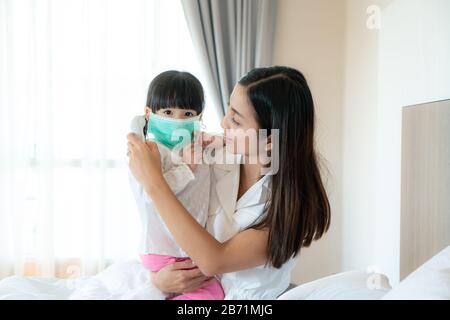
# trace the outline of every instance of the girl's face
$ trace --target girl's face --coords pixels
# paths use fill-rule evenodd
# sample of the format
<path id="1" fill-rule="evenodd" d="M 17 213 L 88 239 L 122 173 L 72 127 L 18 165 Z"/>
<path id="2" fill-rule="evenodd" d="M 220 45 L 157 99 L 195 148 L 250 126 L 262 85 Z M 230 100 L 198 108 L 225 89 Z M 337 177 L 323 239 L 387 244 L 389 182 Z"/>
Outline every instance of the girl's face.
<path id="1" fill-rule="evenodd" d="M 254 108 L 248 98 L 245 86 L 238 84 L 234 87 L 231 95 L 228 109 L 221 123 L 221 125 L 225 132 L 226 150 L 234 154 L 240 154 L 249 157 L 257 155 L 257 148 L 255 149 L 258 145 L 257 136 L 259 125 L 257 121 Z"/>
<path id="2" fill-rule="evenodd" d="M 191 118 L 197 116 L 197 112 L 195 110 L 187 109 L 181 109 L 176 107 L 172 107 L 170 108 L 160 109 L 155 113 L 163 117 L 177 119 L 186 119 Z M 151 108 L 147 107 L 146 106 L 145 111 L 146 119 L 148 120 L 151 113 Z"/>

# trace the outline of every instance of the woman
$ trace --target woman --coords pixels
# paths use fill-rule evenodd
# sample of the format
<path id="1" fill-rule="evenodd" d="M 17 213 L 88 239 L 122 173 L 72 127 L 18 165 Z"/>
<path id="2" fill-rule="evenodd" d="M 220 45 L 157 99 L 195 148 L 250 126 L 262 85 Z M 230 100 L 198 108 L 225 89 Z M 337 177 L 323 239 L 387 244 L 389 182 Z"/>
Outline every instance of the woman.
<path id="1" fill-rule="evenodd" d="M 297 70 L 286 67 L 271 67 L 252 70 L 235 86 L 230 98 L 230 106 L 221 124 L 225 131 L 226 150 L 242 157 L 241 163 L 234 165 L 214 165 L 210 205 L 210 215 L 206 230 L 196 222 L 176 198 L 162 176 L 158 150 L 152 142 L 145 143 L 133 134 L 128 134 L 128 146 L 130 154 L 130 170 L 152 199 L 166 225 L 177 242 L 195 263 L 174 264 L 153 275 L 153 283 L 164 292 L 182 293 L 202 286 L 208 277 L 222 275 L 220 279 L 228 299 L 274 299 L 286 289 L 289 283 L 291 270 L 301 248 L 309 246 L 313 240 L 317 240 L 328 230 L 330 222 L 330 205 L 319 172 L 317 156 L 314 147 L 314 107 L 311 92 L 303 75 Z M 258 152 L 248 147 L 246 131 L 279 129 L 279 145 L 273 150 L 279 158 L 279 169 L 271 175 L 262 174 L 264 167 Z M 272 150 L 271 139 L 258 136 L 258 144 L 264 143 L 267 150 Z"/>

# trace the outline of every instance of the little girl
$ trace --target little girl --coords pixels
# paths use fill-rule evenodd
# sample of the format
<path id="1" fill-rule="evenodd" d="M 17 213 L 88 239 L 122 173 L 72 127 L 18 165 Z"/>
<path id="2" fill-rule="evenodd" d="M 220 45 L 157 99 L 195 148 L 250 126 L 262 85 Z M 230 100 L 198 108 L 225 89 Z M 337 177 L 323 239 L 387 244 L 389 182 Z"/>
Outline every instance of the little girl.
<path id="1" fill-rule="evenodd" d="M 162 169 L 166 180 L 177 197 L 191 214 L 201 225 L 205 226 L 207 221 L 208 213 L 210 182 L 210 172 L 208 164 L 186 164 L 176 150 L 182 147 L 191 141 L 194 131 L 199 131 L 199 119 L 204 107 L 204 95 L 202 86 L 198 79 L 188 72 L 168 71 L 160 74 L 151 82 L 148 92 L 145 116 L 138 116 L 133 119 L 130 129 L 144 140 L 150 139 L 156 142 L 161 156 Z M 130 184 L 140 213 L 143 230 L 143 235 L 141 243 L 141 260 L 144 266 L 153 272 L 157 272 L 168 264 L 189 259 L 184 251 L 178 246 L 153 205 L 152 201 L 130 172 Z M 197 290 L 170 298 L 176 300 L 221 300 L 225 297 L 220 282 L 214 277 L 206 286 Z M 161 293 L 163 300 L 170 297 Z"/>

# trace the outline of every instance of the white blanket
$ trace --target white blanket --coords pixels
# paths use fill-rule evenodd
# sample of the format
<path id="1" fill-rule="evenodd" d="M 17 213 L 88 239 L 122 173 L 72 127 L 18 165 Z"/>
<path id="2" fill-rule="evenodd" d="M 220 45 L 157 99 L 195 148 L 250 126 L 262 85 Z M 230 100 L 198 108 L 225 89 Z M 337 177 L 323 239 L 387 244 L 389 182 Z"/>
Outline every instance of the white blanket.
<path id="1" fill-rule="evenodd" d="M 95 276 L 78 278 L 79 279 L 59 279 L 34 277 L 30 278 L 15 276 L 9 277 L 0 281 L 0 300 L 17 299 L 48 300 L 83 299 L 130 299 L 153 300 L 160 300 L 165 299 L 164 295 L 152 285 L 149 271 L 145 269 L 138 260 L 131 261 L 113 264 L 109 267 Z"/>
<path id="2" fill-rule="evenodd" d="M 387 295 L 382 298 L 385 300 L 450 300 L 450 246 L 433 257 L 412 273 L 400 283 L 397 287 L 390 291 Z"/>

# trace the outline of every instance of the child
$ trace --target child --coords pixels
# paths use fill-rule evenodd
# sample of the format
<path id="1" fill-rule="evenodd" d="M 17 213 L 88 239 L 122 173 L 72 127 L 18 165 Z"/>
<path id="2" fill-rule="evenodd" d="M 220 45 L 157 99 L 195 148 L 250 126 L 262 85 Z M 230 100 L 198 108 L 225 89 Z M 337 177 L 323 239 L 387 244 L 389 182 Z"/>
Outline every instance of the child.
<path id="1" fill-rule="evenodd" d="M 206 225 L 208 213 L 210 182 L 210 175 L 209 166 L 205 164 L 184 164 L 182 156 L 173 151 L 182 147 L 192 139 L 194 131 L 199 131 L 199 119 L 204 107 L 204 95 L 202 85 L 194 76 L 186 72 L 168 71 L 160 74 L 151 82 L 148 92 L 145 116 L 138 116 L 133 119 L 131 126 L 132 131 L 144 139 L 149 138 L 156 142 L 160 153 L 163 173 L 166 180 L 172 190 L 180 201 L 191 214 L 202 226 Z M 153 272 L 157 272 L 166 265 L 189 259 L 184 251 L 178 246 L 153 205 L 151 200 L 130 172 L 130 184 L 140 212 L 143 229 L 143 238 L 141 244 L 141 260 L 144 266 Z M 220 300 L 224 299 L 224 293 L 219 281 L 214 277 L 206 286 L 200 289 L 174 297 L 173 300 Z M 170 298 L 165 295 L 161 298 Z"/>

